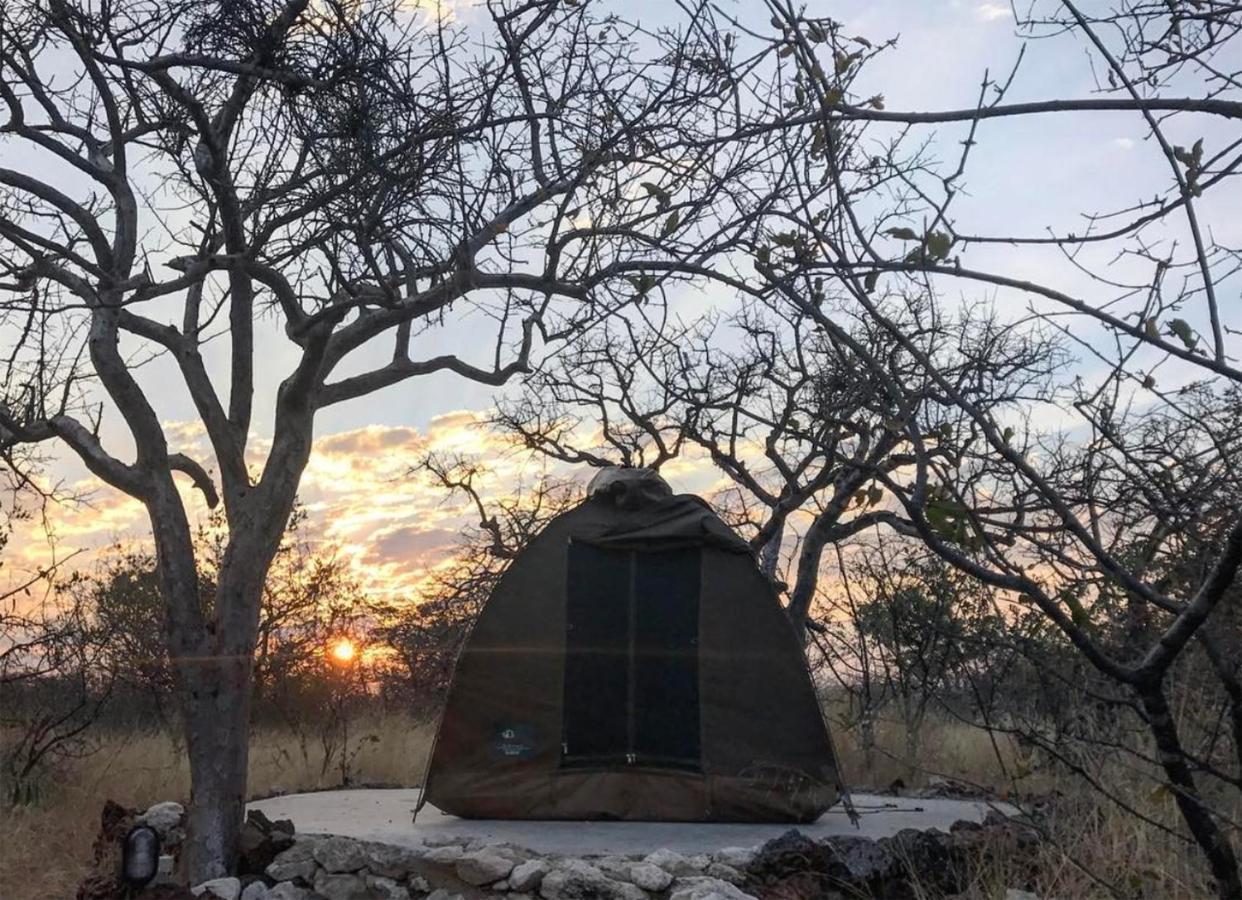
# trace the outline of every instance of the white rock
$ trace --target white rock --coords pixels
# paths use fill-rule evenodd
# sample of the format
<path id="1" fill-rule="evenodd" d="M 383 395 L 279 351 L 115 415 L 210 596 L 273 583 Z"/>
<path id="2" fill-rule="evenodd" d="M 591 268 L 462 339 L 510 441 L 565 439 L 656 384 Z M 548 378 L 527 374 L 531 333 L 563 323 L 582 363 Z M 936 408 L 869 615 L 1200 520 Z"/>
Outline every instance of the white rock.
<path id="1" fill-rule="evenodd" d="M 705 869 L 705 874 L 709 877 L 715 878 L 736 885 L 742 884 L 745 880 L 745 876 L 735 867 L 719 862 L 713 862 Z"/>
<path id="2" fill-rule="evenodd" d="M 465 854 L 461 846 L 448 845 L 430 850 L 424 855 L 424 859 L 428 862 L 447 865 L 453 865 Z"/>
<path id="3" fill-rule="evenodd" d="M 411 875 L 409 879 L 409 885 L 412 890 L 423 893 L 429 893 L 432 889 L 428 880 L 420 875 Z"/>
<path id="4" fill-rule="evenodd" d="M 1009 888 L 1006 892 L 1004 900 L 1040 900 L 1037 894 L 1021 889 L 1013 888 Z"/>
<path id="5" fill-rule="evenodd" d="M 214 898 L 221 900 L 239 900 L 241 892 L 241 883 L 239 879 L 234 877 L 226 877 L 209 880 L 191 888 L 191 892 L 195 897 Z"/>
<path id="6" fill-rule="evenodd" d="M 492 884 L 507 878 L 516 865 L 513 860 L 489 850 L 480 850 L 463 855 L 455 864 L 455 870 L 459 878 L 469 884 L 477 886 Z"/>
<path id="7" fill-rule="evenodd" d="M 648 854 L 642 861 L 657 866 L 675 876 L 690 876 L 703 872 L 710 863 L 710 858 L 704 855 L 696 855 L 691 858 L 664 848 L 662 848 Z"/>
<path id="8" fill-rule="evenodd" d="M 716 861 L 740 870 L 746 869 L 753 861 L 757 853 L 757 848 L 729 847 L 718 851 L 714 854 Z"/>
<path id="9" fill-rule="evenodd" d="M 651 863 L 641 862 L 630 866 L 629 872 L 629 880 L 645 891 L 654 892 L 664 891 L 672 882 L 673 876 L 664 869 Z"/>
<path id="10" fill-rule="evenodd" d="M 540 886 L 540 895 L 547 900 L 647 900 L 647 894 L 636 886 L 610 878 L 598 868 L 579 860 L 567 860 L 556 865 L 544 878 Z"/>
<path id="11" fill-rule="evenodd" d="M 424 900 L 464 900 L 460 894 L 453 894 L 442 888 L 438 888 L 427 896 Z"/>
<path id="12" fill-rule="evenodd" d="M 366 865 L 366 857 L 362 846 L 354 839 L 338 836 L 333 836 L 317 843 L 312 852 L 315 860 L 329 874 L 356 872 Z"/>
<path id="13" fill-rule="evenodd" d="M 370 896 L 379 900 L 409 900 L 410 896 L 409 891 L 403 886 L 393 879 L 380 876 L 368 875 L 365 880 L 367 886 L 371 893 Z"/>
<path id="14" fill-rule="evenodd" d="M 268 900 L 270 892 L 266 884 L 261 881 L 255 881 L 246 886 L 242 891 L 240 896 L 240 900 Z"/>
<path id="15" fill-rule="evenodd" d="M 629 872 L 634 862 L 624 857 L 614 856 L 606 856 L 585 860 L 611 878 L 626 881 L 630 881 Z"/>
<path id="16" fill-rule="evenodd" d="M 726 882 L 712 877 L 690 877 L 678 879 L 669 896 L 669 900 L 747 900 L 753 896 Z"/>
<path id="17" fill-rule="evenodd" d="M 321 871 L 315 876 L 314 887 L 315 894 L 322 896 L 326 900 L 373 900 L 373 896 L 363 878 L 357 875 L 348 873 L 330 873 Z"/>
<path id="18" fill-rule="evenodd" d="M 264 871 L 268 877 L 278 882 L 287 882 L 299 878 L 308 882 L 313 878 L 317 865 L 313 854 L 317 842 L 300 840 L 291 847 L 277 855 Z"/>
<path id="19" fill-rule="evenodd" d="M 184 838 L 184 833 L 181 827 L 186 809 L 180 804 L 172 801 L 167 801 L 152 805 L 138 817 L 138 823 L 149 825 L 158 833 L 163 844 L 169 844 L 178 842 Z"/>
<path id="20" fill-rule="evenodd" d="M 310 892 L 305 888 L 295 885 L 292 882 L 284 881 L 271 888 L 267 896 L 267 900 L 310 900 Z"/>
<path id="21" fill-rule="evenodd" d="M 549 868 L 548 863 L 539 859 L 531 859 L 517 865 L 509 875 L 509 886 L 512 891 L 525 892 L 537 890 Z"/>
<path id="22" fill-rule="evenodd" d="M 538 855 L 531 849 L 510 843 L 505 842 L 488 845 L 484 848 L 490 852 L 504 857 L 510 859 L 516 863 L 519 863 Z"/>
<path id="23" fill-rule="evenodd" d="M 414 849 L 386 844 L 369 842 L 362 845 L 365 866 L 371 874 L 399 881 L 417 870 L 425 854 Z"/>

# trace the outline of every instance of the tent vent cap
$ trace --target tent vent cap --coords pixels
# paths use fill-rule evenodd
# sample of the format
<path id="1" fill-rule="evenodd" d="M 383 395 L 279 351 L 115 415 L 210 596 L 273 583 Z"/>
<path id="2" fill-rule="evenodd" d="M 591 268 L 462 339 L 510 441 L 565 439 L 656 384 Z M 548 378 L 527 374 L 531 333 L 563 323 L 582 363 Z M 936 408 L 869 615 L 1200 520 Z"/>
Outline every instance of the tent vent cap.
<path id="1" fill-rule="evenodd" d="M 602 470 L 592 478 L 587 489 L 588 498 L 606 497 L 622 509 L 637 509 L 673 495 L 672 489 L 662 477 L 654 470 L 646 468 L 609 467 Z"/>

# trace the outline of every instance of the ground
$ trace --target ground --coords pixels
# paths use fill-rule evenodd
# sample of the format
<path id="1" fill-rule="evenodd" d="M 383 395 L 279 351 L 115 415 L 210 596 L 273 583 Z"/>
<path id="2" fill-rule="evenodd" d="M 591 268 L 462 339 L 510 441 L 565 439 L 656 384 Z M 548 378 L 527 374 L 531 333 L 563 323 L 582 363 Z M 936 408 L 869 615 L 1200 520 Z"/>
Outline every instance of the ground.
<path id="1" fill-rule="evenodd" d="M 780 835 L 792 827 L 787 824 L 735 824 L 635 822 L 571 822 L 468 820 L 447 816 L 429 805 L 411 822 L 420 793 L 417 789 L 327 790 L 276 797 L 250 804 L 272 819 L 291 818 L 300 833 L 334 834 L 404 846 L 419 846 L 452 838 L 512 844 L 542 853 L 573 856 L 633 855 L 666 848 L 685 854 L 710 853 L 726 847 L 754 847 Z M 797 828 L 812 839 L 845 834 L 873 838 L 890 836 L 905 828 L 948 830 L 956 820 L 982 821 L 989 810 L 1008 806 L 977 801 L 934 798 L 907 799 L 873 794 L 855 794 L 852 799 L 859 816 L 858 828 L 852 825 L 841 803 L 827 812 L 818 822 Z"/>

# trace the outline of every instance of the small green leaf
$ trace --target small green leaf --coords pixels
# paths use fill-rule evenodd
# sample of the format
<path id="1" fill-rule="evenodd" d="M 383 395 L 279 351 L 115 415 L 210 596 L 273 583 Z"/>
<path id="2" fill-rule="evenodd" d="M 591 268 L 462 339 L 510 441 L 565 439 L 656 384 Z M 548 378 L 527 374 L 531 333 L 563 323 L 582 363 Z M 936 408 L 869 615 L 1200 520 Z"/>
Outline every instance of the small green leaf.
<path id="1" fill-rule="evenodd" d="M 918 236 L 912 229 L 904 227 L 886 229 L 883 233 L 894 238 L 905 241 L 909 241 L 918 240 Z"/>
<path id="2" fill-rule="evenodd" d="M 934 260 L 942 260 L 947 257 L 951 249 L 953 241 L 951 236 L 943 232 L 933 231 L 925 237 L 925 246 L 929 257 Z"/>
<path id="3" fill-rule="evenodd" d="M 1014 429 L 1011 427 L 1006 427 L 1002 433 L 1002 439 L 1006 444 L 1011 440 L 1014 435 Z"/>
<path id="4" fill-rule="evenodd" d="M 1063 602 L 1069 608 L 1072 620 L 1074 624 L 1081 628 L 1087 627 L 1090 623 L 1090 618 L 1086 610 L 1076 595 L 1070 591 L 1064 591 L 1061 596 Z"/>
<path id="5" fill-rule="evenodd" d="M 1194 349 L 1198 342 L 1198 337 L 1194 332 L 1188 322 L 1180 318 L 1175 318 L 1169 324 L 1169 328 L 1183 343 L 1189 349 Z"/>
<path id="6" fill-rule="evenodd" d="M 667 208 L 671 202 L 669 192 L 650 182 L 645 181 L 640 184 L 650 196 L 654 197 L 657 201 L 658 208 L 662 210 Z"/>
<path id="7" fill-rule="evenodd" d="M 872 271 L 867 274 L 864 279 L 864 288 L 867 293 L 871 293 L 875 290 L 878 280 L 880 274 L 879 271 Z"/>
<path id="8" fill-rule="evenodd" d="M 1158 320 L 1154 317 L 1148 317 L 1144 323 L 1144 330 L 1147 337 L 1157 341 L 1160 337 L 1158 325 Z"/>
<path id="9" fill-rule="evenodd" d="M 785 44 L 778 52 L 778 56 L 782 58 L 786 58 L 793 54 L 795 50 L 795 46 L 792 44 Z"/>
<path id="10" fill-rule="evenodd" d="M 673 211 L 665 220 L 662 230 L 662 236 L 666 237 L 670 235 L 677 229 L 679 222 L 679 215 L 678 211 Z"/>

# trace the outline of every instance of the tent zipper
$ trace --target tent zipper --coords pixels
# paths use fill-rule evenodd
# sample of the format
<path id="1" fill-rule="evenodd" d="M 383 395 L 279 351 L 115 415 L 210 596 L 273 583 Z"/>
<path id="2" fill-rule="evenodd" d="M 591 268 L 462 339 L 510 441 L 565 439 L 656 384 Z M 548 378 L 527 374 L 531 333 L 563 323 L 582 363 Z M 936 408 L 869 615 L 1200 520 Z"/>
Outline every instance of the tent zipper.
<path id="1" fill-rule="evenodd" d="M 635 678 L 636 584 L 636 553 L 631 550 L 629 554 L 628 617 L 627 684 L 627 743 L 626 762 L 632 766 L 636 760 L 635 733 L 635 695 L 636 691 Z"/>

